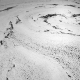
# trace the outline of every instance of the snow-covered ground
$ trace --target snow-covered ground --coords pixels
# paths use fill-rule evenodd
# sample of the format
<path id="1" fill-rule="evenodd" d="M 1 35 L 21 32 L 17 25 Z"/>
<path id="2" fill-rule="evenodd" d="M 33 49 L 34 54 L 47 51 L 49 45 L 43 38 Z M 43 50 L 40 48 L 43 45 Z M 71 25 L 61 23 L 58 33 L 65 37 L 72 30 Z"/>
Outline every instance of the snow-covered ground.
<path id="1" fill-rule="evenodd" d="M 14 5 L 16 6 L 10 8 L 10 10 L 8 6 L 12 6 L 7 4 L 6 5 L 0 6 L 5 8 L 0 8 L 0 80 L 55 80 L 80 80 L 80 35 L 80 4 L 75 2 L 63 1 L 52 1 L 50 4 L 50 1 L 38 2 L 17 4 L 20 3 L 18 0 L 16 5 L 15 3 Z"/>

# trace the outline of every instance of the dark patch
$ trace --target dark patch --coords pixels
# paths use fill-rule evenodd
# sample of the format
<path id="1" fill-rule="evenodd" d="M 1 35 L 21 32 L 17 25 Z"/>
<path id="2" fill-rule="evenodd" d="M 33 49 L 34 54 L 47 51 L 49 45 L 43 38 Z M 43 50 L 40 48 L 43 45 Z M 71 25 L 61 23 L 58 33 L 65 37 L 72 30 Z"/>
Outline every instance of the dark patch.
<path id="1" fill-rule="evenodd" d="M 76 5 L 66 5 L 64 6 L 76 7 Z"/>
<path id="2" fill-rule="evenodd" d="M 17 17 L 16 24 L 21 23 L 21 21 L 17 15 Z"/>
<path id="3" fill-rule="evenodd" d="M 51 30 L 44 30 L 44 32 L 49 32 Z"/>

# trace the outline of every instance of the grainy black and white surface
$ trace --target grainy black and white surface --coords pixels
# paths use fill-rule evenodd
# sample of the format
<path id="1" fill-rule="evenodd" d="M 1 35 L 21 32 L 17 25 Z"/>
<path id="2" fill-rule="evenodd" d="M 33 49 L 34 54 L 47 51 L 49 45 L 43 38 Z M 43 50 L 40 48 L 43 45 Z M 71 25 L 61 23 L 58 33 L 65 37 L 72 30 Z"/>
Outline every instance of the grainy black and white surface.
<path id="1" fill-rule="evenodd" d="M 32 0 L 0 0 L 0 80 L 80 80 L 80 1 L 78 0 L 38 0 L 40 1 Z"/>

